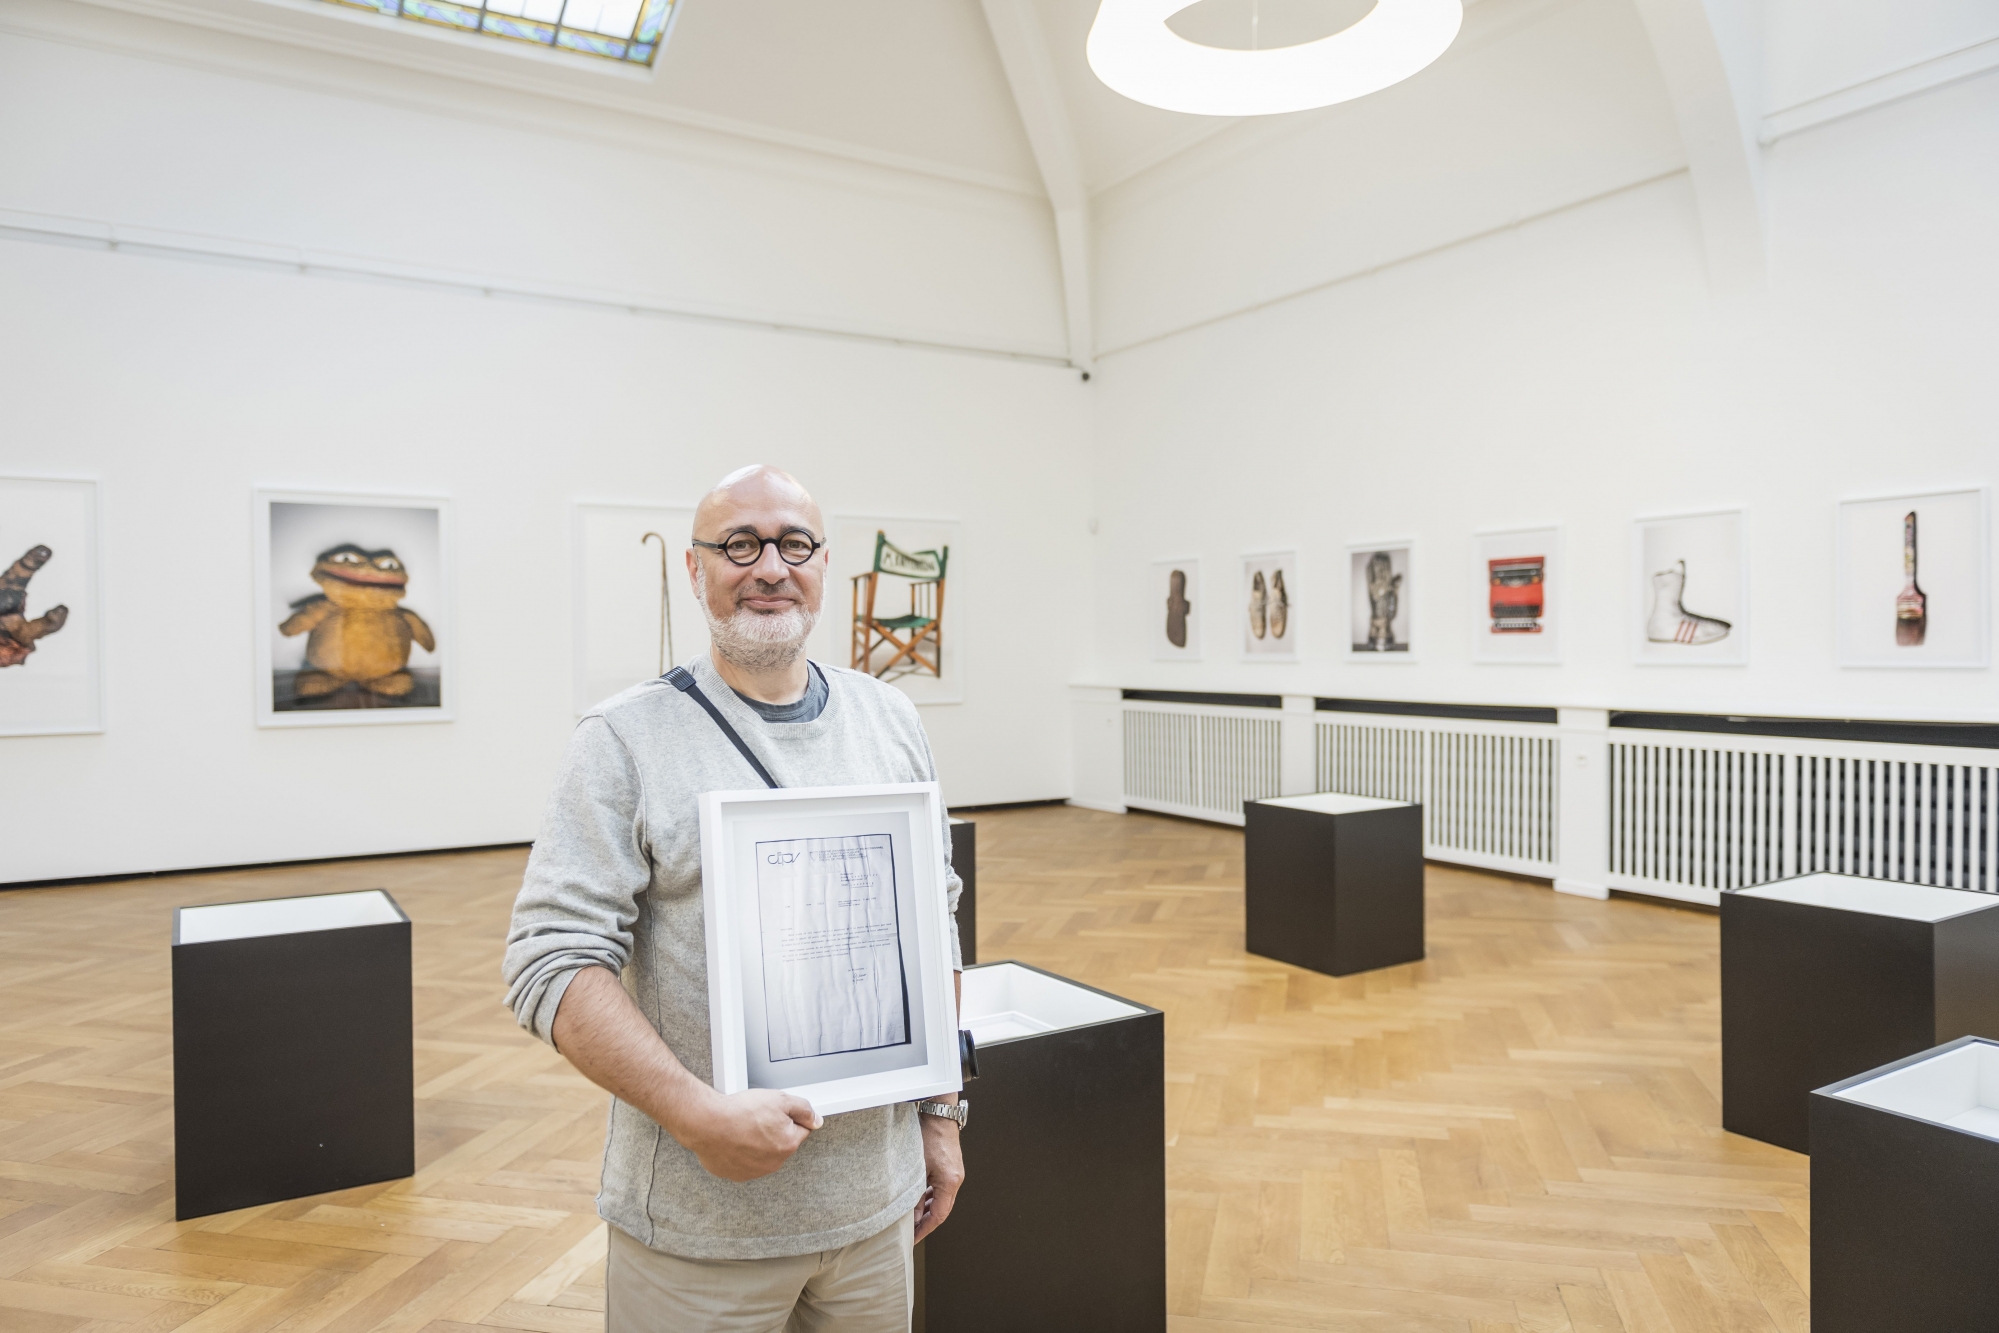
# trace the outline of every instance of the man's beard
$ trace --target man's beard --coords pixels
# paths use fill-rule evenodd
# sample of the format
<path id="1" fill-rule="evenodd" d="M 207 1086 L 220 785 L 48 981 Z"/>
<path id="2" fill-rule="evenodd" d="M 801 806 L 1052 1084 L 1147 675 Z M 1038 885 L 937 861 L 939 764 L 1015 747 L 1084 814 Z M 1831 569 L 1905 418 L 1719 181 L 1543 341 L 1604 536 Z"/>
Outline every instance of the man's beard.
<path id="1" fill-rule="evenodd" d="M 718 617 L 710 607 L 705 571 L 701 571 L 697 579 L 696 594 L 709 627 L 712 651 L 732 664 L 747 671 L 762 672 L 784 669 L 803 656 L 807 640 L 819 619 L 817 612 L 808 611 L 801 602 L 782 612 L 760 612 L 739 605 L 729 618 Z M 756 595 L 774 595 L 781 592 L 800 593 L 790 579 L 774 584 L 754 579 L 740 591 Z"/>

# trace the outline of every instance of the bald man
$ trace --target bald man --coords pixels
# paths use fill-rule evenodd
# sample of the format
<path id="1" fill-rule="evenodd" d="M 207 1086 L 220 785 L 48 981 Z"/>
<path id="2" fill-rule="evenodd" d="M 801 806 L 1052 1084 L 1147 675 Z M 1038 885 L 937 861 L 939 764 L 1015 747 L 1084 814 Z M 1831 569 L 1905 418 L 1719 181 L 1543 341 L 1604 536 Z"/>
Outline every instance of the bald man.
<path id="1" fill-rule="evenodd" d="M 763 1089 L 722 1096 L 712 1086 L 697 796 L 707 791 L 758 786 L 760 777 L 696 700 L 663 678 L 634 687 L 590 710 L 574 732 L 515 906 L 503 969 L 516 1018 L 613 1095 L 598 1208 L 610 1225 L 606 1333 L 774 1333 L 783 1329 L 886 1333 L 910 1325 L 912 1244 L 947 1218 L 963 1177 L 957 1120 L 902 1104 L 820 1119 L 803 1099 Z M 906 696 L 868 675 L 808 661 L 804 645 L 821 612 L 828 559 L 820 508 L 792 476 L 754 466 L 726 476 L 698 505 L 686 568 L 710 627 L 711 653 L 686 668 L 779 784 L 789 787 L 930 781 L 936 776 L 923 726 Z M 954 918 L 962 881 L 947 874 L 954 970 L 961 966 Z"/>

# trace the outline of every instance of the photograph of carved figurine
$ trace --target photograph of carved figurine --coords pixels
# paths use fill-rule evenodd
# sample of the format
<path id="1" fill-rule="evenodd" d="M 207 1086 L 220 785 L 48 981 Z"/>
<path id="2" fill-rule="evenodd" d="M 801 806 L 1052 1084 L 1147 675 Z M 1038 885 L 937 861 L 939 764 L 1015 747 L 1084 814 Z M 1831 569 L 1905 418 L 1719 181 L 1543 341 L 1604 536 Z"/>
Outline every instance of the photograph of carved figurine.
<path id="1" fill-rule="evenodd" d="M 1738 665 L 1747 661 L 1747 570 L 1741 510 L 1641 519 L 1635 526 L 1635 654 L 1639 664 Z"/>
<path id="2" fill-rule="evenodd" d="M 1848 667 L 1983 667 L 1988 660 L 1987 496 L 1983 488 L 1848 501 L 1839 505 L 1837 603 L 1839 662 Z"/>
<path id="3" fill-rule="evenodd" d="M 1479 533 L 1473 542 L 1473 661 L 1485 663 L 1557 663 L 1560 659 L 1561 619 L 1558 594 L 1561 590 L 1561 533 L 1558 527 Z"/>
<path id="4" fill-rule="evenodd" d="M 58 734 L 100 731 L 96 613 L 96 485 L 91 481 L 0 477 L 0 735 Z"/>
<path id="5" fill-rule="evenodd" d="M 1297 581 L 1296 552 L 1286 552 L 1243 556 L 1242 564 L 1242 652 L 1245 660 L 1283 662 L 1300 661 L 1296 599 Z"/>
<path id="6" fill-rule="evenodd" d="M 1350 570 L 1350 656 L 1352 660 L 1413 661 L 1411 602 L 1413 542 L 1402 541 L 1359 544 L 1348 547 Z"/>
<path id="7" fill-rule="evenodd" d="M 1200 614 L 1203 597 L 1200 587 L 1198 559 L 1156 561 L 1152 566 L 1145 618 L 1151 623 L 1152 657 L 1156 660 L 1199 661 L 1201 654 Z"/>
<path id="8" fill-rule="evenodd" d="M 441 720 L 449 716 L 445 667 L 451 647 L 447 612 L 446 515 L 443 501 L 261 493 L 258 498 L 258 606 L 266 622 L 259 634 L 260 678 L 259 721 L 265 725 Z"/>

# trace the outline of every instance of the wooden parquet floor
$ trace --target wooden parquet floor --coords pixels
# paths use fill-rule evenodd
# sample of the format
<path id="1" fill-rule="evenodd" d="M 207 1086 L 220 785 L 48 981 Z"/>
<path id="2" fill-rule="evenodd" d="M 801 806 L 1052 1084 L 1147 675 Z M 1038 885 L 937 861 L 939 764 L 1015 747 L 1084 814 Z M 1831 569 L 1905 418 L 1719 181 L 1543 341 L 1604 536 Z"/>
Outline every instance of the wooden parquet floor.
<path id="1" fill-rule="evenodd" d="M 1243 953 L 1240 833 L 1171 819 L 1043 808 L 979 813 L 981 957 L 1016 957 L 1160 1007 L 1167 1013 L 1170 1302 L 1177 1333 L 1283 1327 L 1466 1333 L 1739 1333 L 1807 1328 L 1807 1159 L 1719 1131 L 1717 937 L 1714 917 L 1631 901 L 1585 902 L 1496 876 L 1431 867 L 1428 961 L 1359 978 L 1326 979 Z M 596 1332 L 601 1329 L 603 1229 L 593 1212 L 605 1097 L 515 1026 L 501 1003 L 496 959 L 524 853 L 500 850 L 0 893 L 0 1328 L 12 1333 Z M 173 1221 L 169 934 L 174 905 L 387 886 L 415 921 L 419 1172 L 413 1179 L 179 1223 Z"/>

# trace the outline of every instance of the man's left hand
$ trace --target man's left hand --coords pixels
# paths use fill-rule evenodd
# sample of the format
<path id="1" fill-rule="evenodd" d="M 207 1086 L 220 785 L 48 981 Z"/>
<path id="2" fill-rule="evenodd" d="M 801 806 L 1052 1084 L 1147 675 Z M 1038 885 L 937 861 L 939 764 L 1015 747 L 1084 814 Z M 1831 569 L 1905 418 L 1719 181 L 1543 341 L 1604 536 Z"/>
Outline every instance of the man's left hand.
<path id="1" fill-rule="evenodd" d="M 914 1240 L 920 1242 L 948 1218 L 965 1177 L 960 1144 L 960 1128 L 955 1121 L 942 1117 L 919 1115 L 923 1137 L 927 1187 L 916 1205 Z"/>

